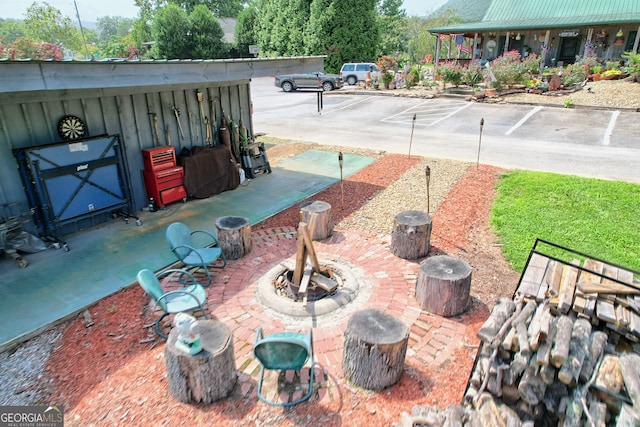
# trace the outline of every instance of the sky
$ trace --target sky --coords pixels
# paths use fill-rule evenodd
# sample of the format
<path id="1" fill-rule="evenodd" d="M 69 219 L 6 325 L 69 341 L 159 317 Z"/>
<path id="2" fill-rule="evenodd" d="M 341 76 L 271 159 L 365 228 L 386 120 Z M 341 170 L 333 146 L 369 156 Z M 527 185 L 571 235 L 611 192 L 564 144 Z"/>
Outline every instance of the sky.
<path id="1" fill-rule="evenodd" d="M 119 16 L 133 18 L 137 17 L 138 9 L 134 4 L 134 0 L 75 0 L 82 21 L 91 22 L 96 22 L 98 17 L 111 16 Z M 33 4 L 34 0 L 0 0 L 0 18 L 7 18 L 24 19 L 26 11 L 31 4 Z M 409 16 L 425 16 L 436 9 L 448 0 L 404 0 L 403 7 Z M 71 19 L 76 20 L 76 13 L 73 0 L 38 0 L 38 4 L 46 2 L 61 11 L 63 15 L 70 17 Z"/>

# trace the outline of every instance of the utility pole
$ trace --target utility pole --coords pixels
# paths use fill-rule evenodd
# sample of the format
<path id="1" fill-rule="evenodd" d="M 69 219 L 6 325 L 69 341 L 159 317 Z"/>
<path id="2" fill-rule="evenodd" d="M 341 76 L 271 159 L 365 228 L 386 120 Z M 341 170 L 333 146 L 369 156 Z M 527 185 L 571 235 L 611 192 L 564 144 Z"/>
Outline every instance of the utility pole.
<path id="1" fill-rule="evenodd" d="M 83 29 L 78 9 L 76 0 L 74 0 L 74 6 L 76 11 L 76 15 L 78 20 L 79 25 L 83 42 L 85 49 L 85 59 L 88 59 L 89 57 L 87 45 Z"/>

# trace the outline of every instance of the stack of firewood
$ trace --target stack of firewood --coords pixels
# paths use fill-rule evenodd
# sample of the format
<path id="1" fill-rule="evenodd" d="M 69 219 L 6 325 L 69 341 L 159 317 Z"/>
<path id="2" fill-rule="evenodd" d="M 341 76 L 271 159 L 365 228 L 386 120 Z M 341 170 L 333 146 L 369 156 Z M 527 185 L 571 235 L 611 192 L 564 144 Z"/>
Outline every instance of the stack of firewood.
<path id="1" fill-rule="evenodd" d="M 617 336 L 614 344 L 606 332 L 594 328 L 589 318 L 572 313 L 563 314 L 553 310 L 547 299 L 542 302 L 520 298 L 513 300 L 504 298 L 498 301 L 488 319 L 477 334 L 482 342 L 465 396 L 465 401 L 476 406 L 487 399 L 487 391 L 496 401 L 496 408 L 504 404 L 515 411 L 522 422 L 533 422 L 537 425 L 593 426 L 640 426 L 640 376 L 637 369 L 640 365 L 640 357 L 626 341 Z"/>

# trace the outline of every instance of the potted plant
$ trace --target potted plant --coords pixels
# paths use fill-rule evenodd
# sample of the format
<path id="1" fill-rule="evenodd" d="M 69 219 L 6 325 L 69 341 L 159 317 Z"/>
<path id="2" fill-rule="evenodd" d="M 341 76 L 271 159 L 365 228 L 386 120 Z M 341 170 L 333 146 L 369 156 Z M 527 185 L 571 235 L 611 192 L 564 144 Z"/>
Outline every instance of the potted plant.
<path id="1" fill-rule="evenodd" d="M 383 84 L 385 89 L 389 89 L 389 85 L 395 78 L 395 73 L 394 71 L 397 66 L 397 61 L 391 56 L 385 55 L 378 58 L 377 64 L 380 74 L 380 79 Z"/>
<path id="2" fill-rule="evenodd" d="M 380 77 L 380 78 L 382 82 L 385 89 L 390 89 L 390 85 L 395 79 L 395 73 L 391 70 L 387 71 L 383 71 Z"/>

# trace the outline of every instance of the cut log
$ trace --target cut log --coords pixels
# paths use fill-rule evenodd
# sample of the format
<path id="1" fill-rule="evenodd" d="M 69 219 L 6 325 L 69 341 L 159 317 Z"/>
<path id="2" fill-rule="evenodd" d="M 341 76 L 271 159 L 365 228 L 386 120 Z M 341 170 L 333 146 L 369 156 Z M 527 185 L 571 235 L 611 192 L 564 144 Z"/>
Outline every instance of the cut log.
<path id="1" fill-rule="evenodd" d="M 553 347 L 555 341 L 557 325 L 557 318 L 553 316 L 550 324 L 549 331 L 545 339 L 539 347 L 536 355 L 537 363 L 538 365 L 543 366 L 550 364 L 550 359 L 551 351 Z"/>
<path id="2" fill-rule="evenodd" d="M 504 323 L 512 315 L 516 308 L 516 305 L 514 301 L 508 298 L 500 298 L 495 305 L 490 316 L 477 333 L 477 337 L 485 343 L 491 343 L 494 339 Z"/>
<path id="3" fill-rule="evenodd" d="M 392 234 L 391 251 L 394 255 L 404 259 L 415 259 L 424 257 L 428 254 L 430 247 L 430 238 L 432 227 L 432 219 L 430 215 L 422 211 L 412 210 L 399 213 L 395 216 Z"/>
<path id="4" fill-rule="evenodd" d="M 566 315 L 572 307 L 575 294 L 576 283 L 579 271 L 576 267 L 565 265 L 563 269 L 562 279 L 561 280 L 560 293 L 558 296 L 558 311 Z M 576 260 L 574 263 L 578 263 Z"/>
<path id="5" fill-rule="evenodd" d="M 307 202 L 300 205 L 300 221 L 308 224 L 311 234 L 312 240 L 322 240 L 330 237 L 333 231 L 333 218 L 330 204 L 323 201 L 313 201 L 311 202 Z"/>
<path id="6" fill-rule="evenodd" d="M 621 372 L 627 392 L 633 403 L 634 408 L 640 408 L 640 377 L 637 369 L 640 367 L 640 355 L 633 353 L 623 353 L 620 357 L 620 366 Z"/>
<path id="7" fill-rule="evenodd" d="M 345 340 L 342 361 L 342 367 L 345 378 L 356 385 L 369 390 L 379 390 L 395 384 L 400 378 L 403 372 L 409 334 L 409 329 L 399 320 L 381 311 L 374 309 L 367 309 L 355 313 L 349 320 L 344 334 Z"/>
<path id="8" fill-rule="evenodd" d="M 493 398 L 489 393 L 483 393 L 478 400 L 476 404 L 480 417 L 482 427 L 506 427 L 506 423 L 502 418 Z"/>
<path id="9" fill-rule="evenodd" d="M 638 426 L 640 423 L 640 417 L 636 411 L 633 407 L 627 404 L 622 404 L 620 412 L 616 420 L 616 427 L 621 427 Z"/>
<path id="10" fill-rule="evenodd" d="M 569 353 L 558 374 L 558 379 L 569 386 L 573 386 L 577 383 L 584 360 L 589 352 L 589 339 L 591 332 L 591 324 L 587 319 L 579 318 L 574 323 L 571 335 Z"/>
<path id="11" fill-rule="evenodd" d="M 218 218 L 215 222 L 217 233 L 217 239 L 224 255 L 227 260 L 236 260 L 241 258 L 250 252 L 252 243 L 251 236 L 251 224 L 248 218 L 234 216 L 224 216 Z"/>
<path id="12" fill-rule="evenodd" d="M 178 328 L 173 328 L 169 334 L 164 353 L 166 363 L 168 387 L 172 396 L 181 402 L 188 403 L 203 403 L 208 404 L 228 396 L 235 386 L 237 377 L 235 363 L 232 334 L 229 328 L 220 322 L 211 320 L 198 320 L 198 326 L 203 350 L 194 355 L 189 355 L 176 348 L 176 343 L 178 336 Z"/>
<path id="13" fill-rule="evenodd" d="M 573 320 L 568 316 L 562 315 L 558 317 L 556 325 L 556 336 L 554 346 L 551 353 L 551 357 L 550 361 L 555 367 L 560 368 L 568 357 L 571 335 L 573 327 Z"/>
<path id="14" fill-rule="evenodd" d="M 466 310 L 469 300 L 472 268 L 463 260 L 444 255 L 439 255 L 427 259 L 421 263 L 416 283 L 416 298 L 421 308 L 435 314 L 446 317 L 458 315 Z"/>
<path id="15" fill-rule="evenodd" d="M 613 395 L 618 394 L 624 385 L 624 380 L 622 375 L 618 356 L 606 354 L 603 358 L 595 377 L 594 386 L 599 398 L 606 403 L 609 408 L 613 409 L 617 412 L 619 410 L 620 400 L 614 397 Z"/>
<path id="16" fill-rule="evenodd" d="M 563 425 L 563 427 L 582 427 L 583 425 L 582 419 L 583 415 L 583 407 L 581 399 L 581 396 L 579 396 L 577 389 L 574 389 L 571 397 L 568 403 Z"/>
<path id="17" fill-rule="evenodd" d="M 604 403 L 594 399 L 589 402 L 588 411 L 590 415 L 594 427 L 606 427 L 606 421 L 607 411 L 606 406 Z"/>
<path id="18" fill-rule="evenodd" d="M 529 367 L 522 376 L 518 386 L 518 388 L 521 398 L 530 405 L 536 405 L 543 400 L 546 389 L 546 385 L 538 373 L 537 369 Z"/>
<path id="19" fill-rule="evenodd" d="M 601 331 L 595 331 L 590 335 L 589 352 L 583 363 L 579 377 L 582 382 L 585 382 L 592 377 L 595 366 L 603 351 L 608 340 L 608 335 Z"/>

